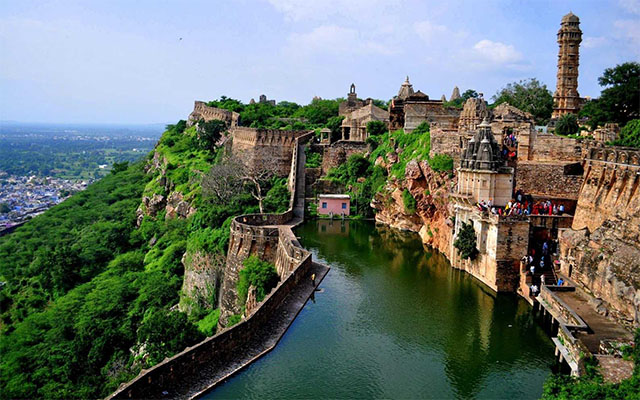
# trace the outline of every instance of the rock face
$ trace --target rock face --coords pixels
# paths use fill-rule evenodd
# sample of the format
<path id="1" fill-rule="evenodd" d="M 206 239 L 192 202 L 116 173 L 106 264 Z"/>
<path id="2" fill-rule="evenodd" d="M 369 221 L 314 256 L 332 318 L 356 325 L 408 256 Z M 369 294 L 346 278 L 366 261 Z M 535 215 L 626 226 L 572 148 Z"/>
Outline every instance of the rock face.
<path id="1" fill-rule="evenodd" d="M 183 255 L 182 262 L 185 268 L 183 284 L 180 293 L 180 299 L 179 308 L 181 312 L 191 313 L 196 306 L 212 309 L 216 307 L 217 301 L 217 295 L 223 273 L 225 257 L 219 254 L 211 254 L 200 251 L 187 252 Z"/>
<path id="2" fill-rule="evenodd" d="M 385 191 L 376 195 L 372 202 L 372 207 L 377 210 L 376 217 L 377 222 L 399 229 L 417 232 L 425 243 L 448 255 L 451 244 L 453 223 L 450 218 L 453 214 L 448 201 L 449 194 L 456 184 L 455 176 L 450 177 L 448 172 L 439 172 L 433 171 L 426 161 L 411 161 L 406 165 L 405 180 L 390 182 Z M 416 200 L 416 214 L 406 214 L 401 194 L 406 187 Z"/>
<path id="3" fill-rule="evenodd" d="M 167 200 L 166 207 L 166 218 L 174 218 L 176 217 L 187 218 L 195 213 L 196 209 L 187 202 L 183 200 L 183 195 L 179 192 L 172 192 L 169 196 Z"/>

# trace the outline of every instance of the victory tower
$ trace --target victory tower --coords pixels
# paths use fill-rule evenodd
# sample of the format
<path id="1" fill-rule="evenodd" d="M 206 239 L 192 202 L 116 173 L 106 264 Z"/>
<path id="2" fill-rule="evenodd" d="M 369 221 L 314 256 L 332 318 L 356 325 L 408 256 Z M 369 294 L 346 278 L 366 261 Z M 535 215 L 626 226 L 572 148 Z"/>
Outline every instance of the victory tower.
<path id="1" fill-rule="evenodd" d="M 556 90 L 554 94 L 554 107 L 552 116 L 553 120 L 567 113 L 577 113 L 580 107 L 581 100 L 577 90 L 578 84 L 579 50 L 579 46 L 582 40 L 582 32 L 579 26 L 580 22 L 578 17 L 571 12 L 562 18 L 561 27 L 557 35 L 557 41 L 559 45 L 557 81 Z"/>

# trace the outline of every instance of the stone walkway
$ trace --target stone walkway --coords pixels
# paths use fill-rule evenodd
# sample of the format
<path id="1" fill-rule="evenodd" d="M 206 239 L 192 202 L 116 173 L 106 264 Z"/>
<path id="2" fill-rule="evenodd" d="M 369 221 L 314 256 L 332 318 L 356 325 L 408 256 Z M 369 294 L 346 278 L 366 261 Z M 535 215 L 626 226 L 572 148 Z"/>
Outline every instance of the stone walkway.
<path id="1" fill-rule="evenodd" d="M 273 318 L 256 333 L 248 344 L 237 348 L 237 358 L 232 362 L 217 362 L 213 361 L 203 366 L 198 373 L 186 377 L 171 387 L 164 387 L 160 389 L 167 394 L 159 393 L 153 398 L 174 398 L 185 399 L 199 397 L 212 389 L 273 349 L 293 322 L 312 294 L 329 271 L 328 266 L 314 262 L 309 274 L 315 273 L 316 277 L 315 287 L 310 280 L 300 282 L 294 291 L 289 294 L 274 314 Z"/>
<path id="2" fill-rule="evenodd" d="M 579 290 L 576 291 L 556 292 L 556 295 L 578 314 L 590 328 L 590 332 L 578 332 L 575 336 L 583 342 L 592 354 L 598 354 L 601 340 L 607 339 L 612 340 L 628 341 L 633 339 L 632 335 L 625 328 L 597 312 L 587 299 L 580 294 Z"/>

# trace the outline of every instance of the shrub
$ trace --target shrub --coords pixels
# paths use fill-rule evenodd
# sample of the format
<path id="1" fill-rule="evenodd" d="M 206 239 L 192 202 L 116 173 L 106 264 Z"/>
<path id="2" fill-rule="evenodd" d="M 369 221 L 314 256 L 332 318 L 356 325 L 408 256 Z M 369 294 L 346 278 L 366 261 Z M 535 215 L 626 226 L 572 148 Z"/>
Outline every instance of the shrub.
<path id="1" fill-rule="evenodd" d="M 557 134 L 566 136 L 578 133 L 579 129 L 576 115 L 572 114 L 566 114 L 561 116 L 556 123 L 555 129 L 555 133 Z"/>
<path id="2" fill-rule="evenodd" d="M 615 145 L 633 147 L 640 148 L 640 119 L 636 119 L 627 123 L 621 130 L 619 138 L 614 142 Z"/>
<path id="3" fill-rule="evenodd" d="M 277 285 L 279 278 L 274 265 L 268 262 L 260 260 L 257 256 L 253 255 L 243 261 L 244 268 L 238 272 L 239 278 L 237 284 L 238 299 L 242 305 L 246 302 L 249 287 L 253 285 L 256 289 L 256 301 L 261 302 L 267 294 Z"/>
<path id="4" fill-rule="evenodd" d="M 414 214 L 416 211 L 417 204 L 415 199 L 412 195 L 409 190 L 405 188 L 403 192 L 402 193 L 402 198 L 405 212 L 408 214 Z"/>
<path id="5" fill-rule="evenodd" d="M 453 170 L 453 159 L 449 155 L 443 154 L 436 154 L 428 161 L 431 168 L 435 171 L 449 171 Z"/>
<path id="6" fill-rule="evenodd" d="M 475 259 L 478 253 L 476 239 L 476 234 L 472 223 L 466 223 L 462 222 L 462 226 L 460 230 L 454 243 L 454 247 L 456 247 L 460 253 L 461 257 L 464 259 Z"/>
<path id="7" fill-rule="evenodd" d="M 372 136 L 376 136 L 384 134 L 387 130 L 386 124 L 384 122 L 380 121 L 371 121 L 367 123 L 367 132 Z"/>
<path id="8" fill-rule="evenodd" d="M 198 330 L 202 333 L 207 336 L 211 336 L 216 333 L 217 326 L 220 315 L 220 309 L 214 309 L 206 316 L 197 323 Z"/>

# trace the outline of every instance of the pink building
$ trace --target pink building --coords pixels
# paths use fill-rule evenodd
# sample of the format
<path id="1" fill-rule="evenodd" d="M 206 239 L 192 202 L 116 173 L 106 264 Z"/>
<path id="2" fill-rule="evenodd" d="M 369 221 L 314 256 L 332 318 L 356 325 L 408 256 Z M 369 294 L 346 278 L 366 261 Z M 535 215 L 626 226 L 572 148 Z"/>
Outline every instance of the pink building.
<path id="1" fill-rule="evenodd" d="M 348 216 L 350 213 L 350 195 L 334 194 L 320 194 L 318 197 L 318 207 L 317 211 L 319 215 L 327 215 L 331 214 L 337 216 L 343 215 Z"/>

